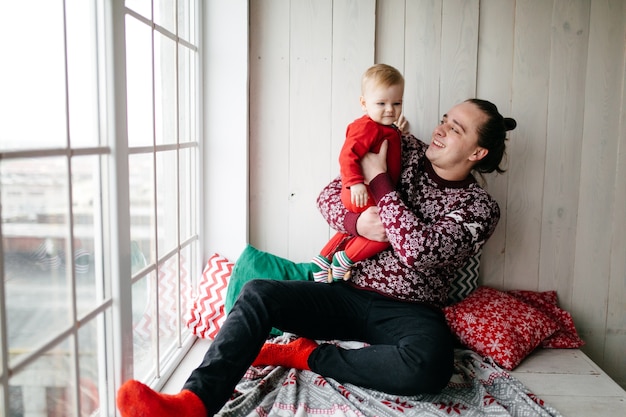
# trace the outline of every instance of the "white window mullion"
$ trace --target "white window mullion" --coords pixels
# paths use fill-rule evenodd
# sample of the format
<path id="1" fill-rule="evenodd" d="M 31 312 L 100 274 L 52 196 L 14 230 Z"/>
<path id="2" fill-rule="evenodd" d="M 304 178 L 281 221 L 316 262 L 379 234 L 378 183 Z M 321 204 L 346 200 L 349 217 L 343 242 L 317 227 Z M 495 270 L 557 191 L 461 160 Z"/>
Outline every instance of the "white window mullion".
<path id="1" fill-rule="evenodd" d="M 97 48 L 96 78 L 98 83 L 97 91 L 98 123 L 98 146 L 106 146 L 110 152 L 111 139 L 111 133 L 114 129 L 111 100 L 110 87 L 111 70 L 114 66 L 107 61 L 112 49 L 112 40 L 109 35 L 113 28 L 112 9 L 108 1 L 96 0 L 93 19 L 96 26 Z M 111 282 L 113 275 L 106 266 L 111 258 L 110 231 L 109 222 L 111 207 L 107 204 L 108 198 L 104 191 L 110 188 L 105 186 L 110 180 L 104 176 L 112 154 L 108 151 L 105 156 L 99 156 L 97 170 L 100 175 L 100 183 L 103 192 L 95 193 L 94 206 L 98 207 L 99 216 L 94 215 L 94 230 L 98 235 L 94 237 L 94 252 L 101 255 L 94 257 L 94 263 L 97 300 L 112 299 L 113 286 Z M 115 415 L 115 394 L 123 375 L 117 376 L 115 370 L 117 364 L 115 346 L 121 346 L 117 339 L 112 337 L 113 331 L 112 308 L 108 308 L 106 312 L 98 315 L 96 327 L 98 349 L 96 353 L 97 357 L 98 377 L 97 384 L 99 388 L 98 397 L 100 417 Z M 117 348 L 120 352 L 125 349 Z"/>
<path id="2" fill-rule="evenodd" d="M 205 137 L 204 130 L 204 78 L 203 74 L 204 50 L 204 8 L 205 6 L 203 1 L 192 2 L 194 9 L 194 20 L 195 42 L 198 47 L 198 52 L 193 63 L 195 65 L 189 65 L 189 71 L 194 70 L 193 77 L 189 76 L 190 82 L 193 81 L 190 87 L 192 91 L 202 92 L 191 98 L 195 104 L 195 116 L 193 120 L 193 124 L 195 129 L 195 134 L 199 141 L 199 144 L 195 158 L 196 163 L 194 168 L 196 177 L 195 188 L 195 200 L 193 204 L 200 210 L 195 212 L 194 222 L 198 233 L 202 235 L 205 229 L 204 220 L 204 216 L 199 214 L 205 212 L 203 184 L 204 174 L 203 166 L 204 162 Z M 196 251 L 197 258 L 202 260 L 205 253 L 206 238 L 199 239 Z"/>
<path id="3" fill-rule="evenodd" d="M 73 398 L 75 406 L 74 410 L 80 410 L 80 387 L 79 376 L 80 372 L 79 355 L 79 340 L 78 336 L 79 330 L 79 326 L 77 314 L 77 301 L 76 282 L 74 233 L 73 199 L 72 198 L 73 191 L 71 177 L 72 179 L 72 164 L 71 156 L 67 155 L 67 165 L 68 187 L 67 192 L 68 196 L 68 216 L 67 225 L 68 231 L 66 243 L 66 274 L 69 286 L 68 299 L 70 319 L 72 324 L 73 330 L 72 343 L 70 343 L 70 352 L 73 380 Z"/>
<path id="4" fill-rule="evenodd" d="M 0 398 L 2 402 L 0 405 L 0 415 L 6 416 L 10 416 L 9 403 L 9 377 L 8 373 L 9 359 L 9 352 L 8 335 L 6 323 L 6 319 L 5 290 L 4 252 L 0 249 L 0 362 L 0 372 L 1 394 Z M 0 222 L 0 236 L 2 236 L 2 222 Z"/>
<path id="5" fill-rule="evenodd" d="M 176 142 L 177 146 L 176 155 L 176 193 L 177 197 L 176 214 L 176 238 L 178 251 L 177 262 L 177 273 L 180 278 L 181 274 L 181 224 L 180 219 L 181 209 L 180 170 L 180 98 L 179 85 L 180 81 L 179 72 L 179 50 L 180 46 L 177 42 L 175 52 L 175 75 L 176 85 L 175 89 L 176 105 L 175 115 L 176 131 Z M 181 282 L 179 278 L 177 288 L 177 304 L 176 308 L 179 313 L 176 325 L 177 343 L 178 347 L 182 346 L 182 324 L 181 320 L 182 314 L 182 299 Z M 175 13 L 175 32 L 178 39 L 179 31 L 179 11 L 178 0 L 174 1 Z"/>
<path id="6" fill-rule="evenodd" d="M 108 396 L 109 416 L 115 408 L 115 394 L 123 382 L 133 377 L 133 337 L 132 314 L 132 292 L 130 275 L 131 267 L 130 223 L 129 175 L 127 129 L 126 80 L 125 9 L 123 0 L 105 2 L 106 46 L 106 57 L 107 100 L 108 130 L 112 154 L 108 159 L 106 178 L 110 179 L 109 187 L 103 191 L 108 195 L 104 200 L 108 210 L 111 234 L 107 243 L 111 247 L 110 272 L 112 279 L 112 296 L 113 300 L 112 317 L 112 336 L 114 384 Z"/>
<path id="7" fill-rule="evenodd" d="M 72 173 L 72 162 L 70 128 L 70 111 L 68 47 L 67 36 L 67 5 L 65 0 L 63 2 L 63 38 L 65 77 L 65 100 L 66 146 L 67 150 L 66 155 L 67 211 L 67 222 L 66 226 L 67 232 L 65 253 L 66 261 L 66 276 L 69 289 L 68 293 L 69 319 L 73 329 L 73 334 L 71 338 L 70 349 L 69 355 L 70 359 L 71 376 L 73 380 L 70 386 L 73 388 L 71 397 L 74 404 L 74 410 L 80 410 L 80 391 L 79 374 L 80 370 L 79 357 L 79 350 L 76 290 L 76 280 L 74 258 L 75 247 L 74 242 L 73 188 Z"/>
<path id="8" fill-rule="evenodd" d="M 156 265 L 156 270 L 154 274 L 154 295 L 152 337 L 151 337 L 155 374 L 155 378 L 159 379 L 161 377 L 160 348 L 160 317 L 159 313 L 160 309 L 160 300 L 161 296 L 160 292 L 161 268 L 161 257 L 159 245 L 158 209 L 157 174 L 158 161 L 156 147 L 157 149 L 157 122 L 156 99 L 156 83 L 155 56 L 155 38 L 156 34 L 154 28 L 154 1 L 151 1 L 151 16 L 150 20 L 151 34 L 151 73 L 152 83 L 151 87 L 152 99 L 152 161 L 153 200 L 154 204 L 152 208 L 154 247 L 155 254 L 153 258 Z"/>

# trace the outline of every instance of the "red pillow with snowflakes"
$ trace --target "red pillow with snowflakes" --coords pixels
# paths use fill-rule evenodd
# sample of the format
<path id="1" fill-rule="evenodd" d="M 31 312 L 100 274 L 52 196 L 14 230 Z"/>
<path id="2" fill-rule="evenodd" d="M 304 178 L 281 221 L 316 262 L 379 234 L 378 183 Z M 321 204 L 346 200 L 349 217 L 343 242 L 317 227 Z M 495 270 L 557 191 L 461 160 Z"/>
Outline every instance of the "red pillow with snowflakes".
<path id="1" fill-rule="evenodd" d="M 446 319 L 453 332 L 463 344 L 472 349 L 483 356 L 491 357 L 497 364 L 508 370 L 512 370 L 530 353 L 559 328 L 558 324 L 541 312 L 533 307 L 510 295 L 492 288 L 481 286 L 461 302 L 444 308 Z"/>
<path id="2" fill-rule="evenodd" d="M 506 291 L 509 294 L 532 306 L 548 316 L 559 325 L 559 329 L 552 335 L 543 341 L 541 346 L 545 348 L 578 348 L 586 344 L 578 335 L 573 319 L 570 313 L 560 308 L 558 304 L 558 299 L 556 291 L 550 291 L 538 292 L 523 290 Z"/>

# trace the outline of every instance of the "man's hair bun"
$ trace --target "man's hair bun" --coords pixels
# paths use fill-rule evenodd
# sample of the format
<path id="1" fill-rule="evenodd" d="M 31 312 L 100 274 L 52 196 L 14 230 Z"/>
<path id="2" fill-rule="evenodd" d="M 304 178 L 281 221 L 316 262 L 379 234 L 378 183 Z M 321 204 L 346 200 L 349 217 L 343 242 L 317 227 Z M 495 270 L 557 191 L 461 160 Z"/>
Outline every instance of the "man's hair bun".
<path id="1" fill-rule="evenodd" d="M 517 123 L 515 119 L 507 117 L 505 117 L 503 118 L 505 129 L 506 131 L 510 131 L 515 129 L 517 125 Z"/>

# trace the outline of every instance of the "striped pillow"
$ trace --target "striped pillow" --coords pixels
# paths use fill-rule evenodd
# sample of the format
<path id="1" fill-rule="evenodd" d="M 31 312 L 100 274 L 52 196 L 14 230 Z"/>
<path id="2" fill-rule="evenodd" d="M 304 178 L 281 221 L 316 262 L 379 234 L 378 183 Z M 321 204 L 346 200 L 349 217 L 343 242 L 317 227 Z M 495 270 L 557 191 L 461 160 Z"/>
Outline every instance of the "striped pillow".
<path id="1" fill-rule="evenodd" d="M 448 303 L 449 305 L 463 300 L 478 288 L 479 272 L 480 267 L 481 251 L 478 252 L 478 253 L 468 260 L 466 264 L 455 272 L 455 276 L 451 283 L 448 295 Z"/>
<path id="2" fill-rule="evenodd" d="M 214 339 L 221 327 L 226 317 L 226 313 L 224 303 L 228 284 L 233 268 L 234 264 L 224 257 L 216 253 L 210 257 L 204 270 L 198 286 L 197 293 L 193 301 L 192 306 L 186 317 L 186 325 L 197 337 L 208 339 Z"/>

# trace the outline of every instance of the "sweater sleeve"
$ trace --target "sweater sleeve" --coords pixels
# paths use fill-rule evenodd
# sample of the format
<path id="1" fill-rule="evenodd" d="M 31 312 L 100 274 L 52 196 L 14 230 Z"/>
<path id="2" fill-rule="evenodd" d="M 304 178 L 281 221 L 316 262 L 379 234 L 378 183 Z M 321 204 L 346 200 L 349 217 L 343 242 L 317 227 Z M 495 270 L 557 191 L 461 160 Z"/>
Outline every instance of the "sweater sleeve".
<path id="1" fill-rule="evenodd" d="M 457 202 L 454 207 L 428 224 L 408 208 L 395 191 L 391 191 L 378 200 L 379 213 L 391 245 L 401 262 L 409 267 L 419 270 L 446 267 L 461 267 L 467 259 L 477 253 L 488 238 L 492 234 L 499 219 L 500 214 L 498 204 L 484 193 L 476 193 Z"/>
<path id="2" fill-rule="evenodd" d="M 359 214 L 350 212 L 347 210 L 341 201 L 341 192 L 342 184 L 339 176 L 332 181 L 322 190 L 317 199 L 317 206 L 322 215 L 330 227 L 340 232 L 347 233 L 355 236 L 358 235 L 356 229 L 356 224 Z"/>

